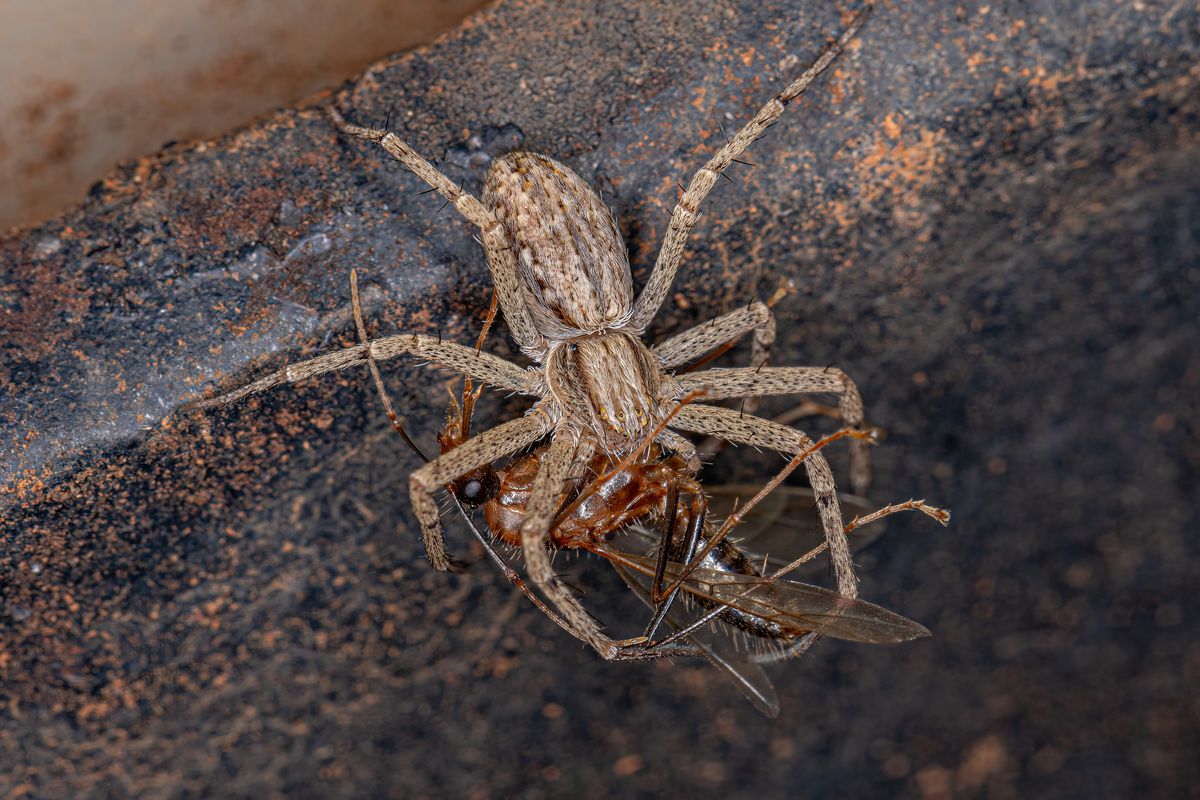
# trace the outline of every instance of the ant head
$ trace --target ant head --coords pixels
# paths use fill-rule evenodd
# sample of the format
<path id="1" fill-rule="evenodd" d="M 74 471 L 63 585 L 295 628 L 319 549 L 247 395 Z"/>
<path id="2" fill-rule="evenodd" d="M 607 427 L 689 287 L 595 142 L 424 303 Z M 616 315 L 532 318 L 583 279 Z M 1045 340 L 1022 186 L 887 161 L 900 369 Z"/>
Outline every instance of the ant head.
<path id="1" fill-rule="evenodd" d="M 495 470 L 490 466 L 484 466 L 466 475 L 454 482 L 454 492 L 458 500 L 466 506 L 473 508 L 480 506 L 493 499 L 499 494 L 500 486 L 500 480 Z"/>

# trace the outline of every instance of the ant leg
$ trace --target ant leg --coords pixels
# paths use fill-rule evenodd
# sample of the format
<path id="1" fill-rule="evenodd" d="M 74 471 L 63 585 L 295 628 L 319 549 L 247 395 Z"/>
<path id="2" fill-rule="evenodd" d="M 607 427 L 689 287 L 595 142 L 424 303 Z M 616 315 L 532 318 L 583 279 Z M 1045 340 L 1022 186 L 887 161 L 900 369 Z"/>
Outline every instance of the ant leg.
<path id="1" fill-rule="evenodd" d="M 863 526 L 901 511 L 916 510 L 934 519 L 945 527 L 949 524 L 951 514 L 947 510 L 929 505 L 923 500 L 911 499 L 903 502 L 891 504 L 863 516 L 857 516 L 845 525 L 844 531 L 848 535 Z M 828 549 L 828 543 L 822 543 L 771 574 L 770 578 L 779 578 L 817 557 Z"/>
<path id="2" fill-rule="evenodd" d="M 769 494 L 797 467 L 830 443 L 844 437 L 867 437 L 863 433 L 849 429 L 844 429 L 821 439 L 797 453 L 762 489 L 743 506 L 729 515 L 719 529 L 706 539 L 704 547 L 684 564 L 684 568 L 673 579 L 671 591 L 681 587 L 695 569 L 701 566 L 709 555 L 741 521 L 750 510 Z M 690 633 L 719 616 L 729 612 L 732 606 L 727 602 L 714 608 L 685 628 L 681 628 L 658 644 L 668 643 Z M 818 548 L 781 570 L 769 576 L 756 571 L 742 573 L 759 575 L 770 580 L 777 578 L 823 551 Z M 866 516 L 867 521 L 887 514 L 880 512 Z M 734 623 L 747 630 L 753 629 L 741 623 Z M 854 526 L 847 526 L 847 531 Z"/>
<path id="3" fill-rule="evenodd" d="M 424 462 L 428 463 L 429 459 L 414 442 L 396 413 L 393 404 L 387 391 L 375 359 L 370 355 L 369 341 L 361 304 L 356 270 L 352 268 L 350 272 L 350 280 L 352 309 L 360 344 L 367 346 L 367 363 L 386 415 L 395 430 L 402 438 L 409 448 Z"/>
<path id="4" fill-rule="evenodd" d="M 682 542 L 682 548 L 674 549 L 676 523 L 678 508 L 678 496 L 674 486 L 669 500 L 664 537 L 660 542 L 659 556 L 651 591 L 651 599 L 657 600 L 662 590 L 667 561 L 676 555 L 683 556 L 674 560 L 682 564 L 690 564 L 694 556 L 703 532 L 707 513 L 707 503 L 702 495 L 693 496 L 688 524 L 686 541 Z M 653 615 L 644 635 L 652 643 L 659 627 L 666 617 L 682 589 L 682 585 L 676 585 L 668 592 L 666 597 L 656 607 Z"/>

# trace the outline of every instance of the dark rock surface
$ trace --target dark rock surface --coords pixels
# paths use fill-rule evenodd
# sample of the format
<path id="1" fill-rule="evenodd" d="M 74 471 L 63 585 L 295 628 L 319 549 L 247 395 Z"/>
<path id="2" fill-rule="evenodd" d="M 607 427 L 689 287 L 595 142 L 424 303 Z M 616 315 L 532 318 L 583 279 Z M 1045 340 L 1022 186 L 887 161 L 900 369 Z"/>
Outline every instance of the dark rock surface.
<path id="1" fill-rule="evenodd" d="M 782 303 L 778 364 L 838 364 L 859 381 L 870 418 L 891 434 L 875 452 L 877 500 L 925 496 L 954 508 L 951 528 L 903 518 L 862 557 L 864 595 L 929 625 L 934 638 L 891 649 L 823 642 L 808 659 L 773 670 L 785 713 L 767 721 L 703 664 L 608 665 L 592 657 L 525 604 L 480 557 L 465 576 L 428 571 L 408 509 L 405 476 L 417 463 L 385 424 L 364 371 L 350 371 L 202 416 L 176 413 L 185 401 L 354 339 L 346 314 L 348 269 L 366 272 L 376 330 L 434 331 L 469 342 L 490 294 L 482 255 L 467 226 L 378 150 L 338 138 L 316 108 L 282 111 L 215 143 L 180 146 L 118 170 L 76 211 L 0 240 L 0 715 L 0 796 L 666 796 L 1185 796 L 1200 782 L 1197 625 L 1200 353 L 1200 29 L 1194 6 L 1109 2 L 882 5 L 850 52 L 789 113 L 713 193 L 656 334 L 710 317 L 792 278 L 800 290 Z M 430 47 L 381 64 L 335 98 L 351 120 L 390 124 L 469 187 L 478 187 L 487 156 L 515 146 L 557 155 L 599 186 L 618 214 L 642 281 L 676 196 L 676 186 L 775 90 L 775 76 L 797 73 L 853 10 L 816 3 L 544 3 L 504 1 Z M 386 372 L 414 430 L 429 443 L 447 400 L 440 375 L 406 361 Z M 711 475 L 763 480 L 779 461 L 735 450 Z M 457 553 L 472 552 L 461 523 L 449 524 Z"/>

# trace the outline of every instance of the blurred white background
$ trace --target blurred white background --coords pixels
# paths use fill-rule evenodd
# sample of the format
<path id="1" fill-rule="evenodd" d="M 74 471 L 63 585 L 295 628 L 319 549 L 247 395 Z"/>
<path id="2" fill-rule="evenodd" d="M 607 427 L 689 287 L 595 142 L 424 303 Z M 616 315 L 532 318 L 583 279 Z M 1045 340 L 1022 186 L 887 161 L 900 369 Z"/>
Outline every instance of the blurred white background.
<path id="1" fill-rule="evenodd" d="M 427 42 L 482 4 L 483 0 L 351 0 L 335 3 L 312 0 L 213 0 L 157 2 L 150 0 L 0 0 L 0 219 L 0 230 L 39 222 L 82 198 L 88 187 L 120 161 L 158 150 L 164 142 L 207 138 L 232 129 L 277 106 L 290 104 L 319 89 L 337 85 L 382 56 Z"/>

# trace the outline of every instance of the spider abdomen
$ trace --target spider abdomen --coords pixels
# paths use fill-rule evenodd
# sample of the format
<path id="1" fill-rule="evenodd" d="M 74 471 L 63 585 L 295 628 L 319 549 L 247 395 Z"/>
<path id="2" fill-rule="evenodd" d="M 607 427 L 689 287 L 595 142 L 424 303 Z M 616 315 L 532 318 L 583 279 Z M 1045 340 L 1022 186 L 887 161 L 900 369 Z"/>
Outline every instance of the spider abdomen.
<path id="1" fill-rule="evenodd" d="M 592 189 L 570 169 L 554 159 L 534 153 L 514 152 L 493 160 L 486 179 L 483 201 L 505 230 L 517 253 L 518 268 L 525 300 L 540 332 L 549 338 L 560 340 L 586 333 L 619 327 L 627 321 L 632 309 L 633 289 L 627 253 L 612 215 Z"/>

